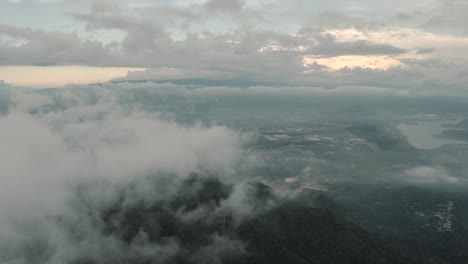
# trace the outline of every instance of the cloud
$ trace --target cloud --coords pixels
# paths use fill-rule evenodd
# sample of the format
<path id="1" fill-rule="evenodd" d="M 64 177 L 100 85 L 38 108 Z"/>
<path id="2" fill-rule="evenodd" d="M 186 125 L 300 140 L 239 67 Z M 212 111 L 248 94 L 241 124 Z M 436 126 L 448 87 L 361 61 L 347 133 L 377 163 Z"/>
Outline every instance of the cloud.
<path id="1" fill-rule="evenodd" d="M 0 35 L 6 37 L 9 41 L 0 41 L 0 63 L 4 65 L 81 65 L 103 67 L 132 67 L 149 68 L 145 73 L 128 74 L 127 80 L 205 79 L 236 83 L 248 83 L 252 85 L 297 86 L 358 86 L 381 87 L 409 90 L 415 94 L 448 94 L 465 93 L 463 75 L 460 71 L 468 62 L 468 56 L 465 50 L 467 39 L 458 35 L 438 34 L 415 27 L 401 27 L 388 19 L 394 19 L 395 13 L 390 12 L 380 19 L 366 14 L 376 8 L 375 3 L 359 12 L 347 12 L 348 4 L 341 10 L 322 11 L 323 7 L 311 16 L 311 20 L 302 27 L 298 20 L 291 26 L 278 17 L 288 14 L 291 4 L 285 7 L 276 1 L 205 1 L 171 2 L 158 4 L 142 2 L 131 7 L 120 1 L 85 1 L 80 7 L 65 13 L 72 22 L 83 26 L 86 32 L 78 34 L 58 32 L 7 25 L 0 26 Z M 410 5 L 402 2 L 397 5 L 407 12 L 418 11 L 409 7 L 421 7 L 422 1 Z M 311 5 L 298 0 L 296 4 L 307 10 Z M 106 40 L 95 40 L 97 36 L 106 36 Z M 236 16 L 226 15 L 235 11 Z M 438 65 L 429 65 L 436 60 Z"/>
<path id="2" fill-rule="evenodd" d="M 49 97 L 33 93 L 26 93 L 19 91 L 15 89 L 12 89 L 9 95 L 10 104 L 15 110 L 15 111 L 27 113 L 37 110 L 46 105 L 52 104 L 52 101 Z"/>
<path id="3" fill-rule="evenodd" d="M 7 2 L 16 3 L 30 2 L 43 3 L 53 3 L 62 1 L 64 0 L 6 0 Z"/>
<path id="4" fill-rule="evenodd" d="M 368 41 L 338 42 L 331 34 L 298 35 L 265 28 L 249 29 L 235 24 L 235 30 L 230 32 L 211 32 L 207 31 L 187 33 L 185 38 L 175 39 L 170 27 L 165 26 L 164 16 L 154 20 L 153 15 L 142 13 L 137 15 L 124 11 L 116 2 L 100 1 L 93 1 L 88 12 L 68 12 L 69 16 L 80 22 L 84 22 L 86 29 L 91 31 L 102 30 L 117 30 L 123 32 L 124 37 L 107 46 L 98 41 L 86 41 L 73 34 L 35 30 L 4 25 L 0 29 L 0 34 L 21 40 L 17 46 L 2 45 L 4 57 L 1 61 L 6 65 L 69 65 L 147 67 L 157 68 L 162 67 L 189 70 L 200 69 L 206 71 L 213 70 L 226 72 L 247 78 L 262 75 L 264 79 L 273 78 L 279 74 L 293 78 L 303 73 L 302 58 L 308 55 L 327 56 L 361 54 L 403 54 L 405 50 L 383 44 L 375 44 Z M 240 1 L 209 1 L 205 5 L 212 8 L 240 9 L 244 4 Z M 192 10 L 171 6 L 165 6 L 155 9 L 159 12 L 168 8 L 181 14 Z M 50 39 L 54 39 L 54 45 L 45 45 Z"/>
<path id="5" fill-rule="evenodd" d="M 230 93 L 253 94 L 270 95 L 302 95 L 306 96 L 321 95 L 389 95 L 396 95 L 400 96 L 407 95 L 407 91 L 403 90 L 398 91 L 398 90 L 380 87 L 360 86 L 340 86 L 333 88 L 311 87 L 303 87 L 299 86 L 291 87 L 277 87 L 255 86 L 246 88 L 224 87 L 211 87 L 201 88 L 193 90 L 194 93 L 211 93 L 215 94 Z"/>
<path id="6" fill-rule="evenodd" d="M 332 29 L 348 29 L 352 28 L 360 30 L 374 30 L 382 28 L 384 25 L 381 23 L 360 17 L 347 15 L 336 11 L 327 11 L 319 13 L 317 16 L 308 19 L 311 21 L 306 23 L 301 30 L 303 32 L 319 32 L 323 30 Z"/>
<path id="7" fill-rule="evenodd" d="M 40 30 L 35 30 L 0 24 L 0 36 L 7 36 L 18 40 L 22 44 L 16 45 L 0 45 L 0 65 L 36 65 L 40 66 L 61 65 L 90 65 L 94 64 L 103 66 L 105 65 L 109 66 L 115 63 L 115 56 L 111 55 L 112 51 L 105 49 L 101 42 L 93 41 L 84 41 L 75 34 L 71 33 L 53 32 L 47 32 Z"/>
<path id="8" fill-rule="evenodd" d="M 239 12 L 245 5 L 247 3 L 243 0 L 209 0 L 205 5 L 205 6 L 208 10 L 215 11 L 235 12 Z"/>
<path id="9" fill-rule="evenodd" d="M 466 18 L 468 14 L 468 2 L 465 0 L 437 0 L 433 10 L 431 10 L 429 18 L 422 25 L 423 28 L 458 34 L 468 34 Z"/>
<path id="10" fill-rule="evenodd" d="M 39 93 L 17 89 L 11 95 L 11 104 L 8 112 L 0 117 L 0 160 L 0 263 L 73 263 L 77 261 L 97 261 L 101 263 L 112 261 L 132 261 L 136 258 L 161 262 L 178 256 L 195 260 L 206 259 L 208 263 L 216 263 L 219 259 L 229 255 L 242 253 L 243 245 L 235 238 L 219 233 L 217 229 L 210 230 L 224 217 L 235 217 L 234 205 L 239 198 L 231 201 L 231 189 L 244 180 L 238 176 L 248 158 L 243 148 L 246 138 L 239 133 L 222 126 L 184 125 L 176 123 L 156 113 L 134 110 L 136 106 L 120 103 L 118 84 L 111 88 L 87 87 L 81 88 L 75 87 Z M 153 222 L 137 222 L 129 210 L 142 204 L 149 205 L 141 211 L 148 215 L 160 213 L 172 218 L 157 219 Z M 178 232 L 152 237 L 159 232 L 154 224 L 169 225 L 168 219 L 173 219 L 187 237 L 180 237 Z M 197 247 L 189 246 L 191 235 L 195 235 Z M 219 246 L 209 257 L 206 252 L 213 252 L 215 244 Z M 130 229 L 134 224 L 142 229 Z M 192 205 L 198 198 L 199 204 Z M 209 192 L 213 192 L 213 196 L 207 196 Z"/>
<path id="11" fill-rule="evenodd" d="M 374 87 L 340 87 L 333 89 L 306 87 L 251 87 L 246 89 L 227 87 L 202 88 L 189 85 L 121 82 L 95 85 L 69 86 L 63 89 L 34 91 L 17 88 L 11 93 L 9 111 L 0 118 L 0 144 L 6 147 L 0 150 L 0 258 L 3 263 L 66 263 L 75 261 L 116 262 L 127 262 L 139 259 L 164 263 L 179 257 L 198 263 L 203 258 L 208 263 L 219 263 L 222 259 L 244 253 L 245 244 L 226 230 L 275 205 L 275 199 L 262 193 L 265 200 L 258 200 L 257 186 L 247 182 L 240 174 L 249 170 L 251 163 L 257 161 L 243 147 L 248 137 L 223 126 L 185 125 L 175 123 L 164 114 L 146 112 L 142 106 L 134 103 L 132 97 L 143 90 L 160 98 L 179 96 L 189 101 L 211 95 L 234 93 L 312 96 L 320 94 L 392 94 L 393 90 Z M 137 211 L 146 216 L 138 217 Z"/>
<path id="12" fill-rule="evenodd" d="M 327 56 L 332 57 L 346 55 L 381 55 L 379 54 L 389 55 L 402 54 L 408 52 L 407 50 L 395 47 L 391 45 L 385 44 L 377 44 L 366 40 L 362 40 L 342 42 L 338 42 L 335 36 L 328 33 L 318 34 L 314 38 L 317 43 L 316 45 L 312 47 L 312 54 L 315 56 Z"/>
<path id="13" fill-rule="evenodd" d="M 340 58 L 327 58 L 315 59 L 313 63 L 308 62 L 308 71 L 300 77 L 291 75 L 287 76 L 281 75 L 269 79 L 259 73 L 251 78 L 243 78 L 232 73 L 217 71 L 208 72 L 204 71 L 182 71 L 174 69 L 153 69 L 142 72 L 131 73 L 127 77 L 118 79 L 118 81 L 134 81 L 159 80 L 181 85 L 192 85 L 196 87 L 202 86 L 211 87 L 215 86 L 238 87 L 254 87 L 258 86 L 271 87 L 289 87 L 291 94 L 295 92 L 296 87 L 316 87 L 325 88 L 325 91 L 334 91 L 329 89 L 340 87 L 379 87 L 388 92 L 392 91 L 397 94 L 403 93 L 416 96 L 421 95 L 451 95 L 462 96 L 466 94 L 465 80 L 467 76 L 462 73 L 468 64 L 463 60 L 453 61 L 447 61 L 431 59 L 412 59 L 390 60 L 385 57 L 377 57 L 372 60 L 362 60 L 354 67 L 348 67 L 340 62 Z M 335 59 L 336 69 L 332 71 L 326 66 L 316 62 Z M 390 63 L 396 63 L 397 67 L 390 67 L 383 69 L 371 67 L 376 63 L 382 63 L 381 67 Z"/>
<path id="14" fill-rule="evenodd" d="M 439 167 L 421 166 L 422 167 L 417 167 L 409 169 L 405 172 L 407 178 L 404 181 L 414 184 L 430 185 L 433 184 L 457 184 L 461 182 L 459 178 L 452 176 L 448 171 L 443 168 Z"/>

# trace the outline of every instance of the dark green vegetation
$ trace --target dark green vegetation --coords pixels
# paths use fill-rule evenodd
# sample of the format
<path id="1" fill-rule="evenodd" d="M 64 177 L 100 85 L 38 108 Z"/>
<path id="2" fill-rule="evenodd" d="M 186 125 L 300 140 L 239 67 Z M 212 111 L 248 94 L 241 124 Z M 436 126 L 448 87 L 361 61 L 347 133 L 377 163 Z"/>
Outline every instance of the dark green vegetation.
<path id="1" fill-rule="evenodd" d="M 415 148 L 410 145 L 407 141 L 402 138 L 393 137 L 387 133 L 373 125 L 362 125 L 358 126 L 353 126 L 345 129 L 350 132 L 354 135 L 360 138 L 364 139 L 368 142 L 375 144 L 382 150 L 387 151 L 406 151 L 415 150 Z"/>
<path id="2" fill-rule="evenodd" d="M 247 222 L 240 229 L 240 234 L 248 244 L 247 248 L 250 255 L 241 258 L 241 263 L 295 263 L 299 264 L 306 263 L 314 264 L 343 263 L 423 263 L 421 259 L 406 256 L 390 247 L 384 242 L 348 221 L 339 217 L 330 210 L 307 207 L 294 202 L 288 202 Z"/>
<path id="3" fill-rule="evenodd" d="M 386 188 L 382 186 L 356 185 L 344 185 L 332 189 L 329 193 L 315 192 L 303 193 L 298 199 L 303 202 L 322 208 L 328 208 L 332 210 L 371 233 L 379 237 L 393 247 L 408 255 L 416 256 L 420 258 L 444 260 L 448 263 L 460 264 L 465 263 L 468 258 L 468 215 L 465 209 L 468 205 L 468 195 L 464 193 L 435 191 L 417 187 Z"/>
<path id="4" fill-rule="evenodd" d="M 268 186 L 258 183 L 249 183 L 245 189 L 248 200 L 243 206 L 253 208 L 252 214 L 239 219 L 236 212 L 222 206 L 232 192 L 232 186 L 224 184 L 215 178 L 210 178 L 195 175 L 179 183 L 171 183 L 171 179 L 164 182 L 170 185 L 175 184 L 174 193 L 165 195 L 160 199 L 146 200 L 142 198 L 135 201 L 132 187 L 122 189 L 119 197 L 105 208 L 97 208 L 84 204 L 78 206 L 92 213 L 80 220 L 91 223 L 97 236 L 112 238 L 112 243 L 119 246 L 120 251 L 110 251 L 106 244 L 96 249 L 101 253 L 78 256 L 72 263 L 77 264 L 124 263 L 135 264 L 158 263 L 249 263 L 254 264 L 261 263 L 322 264 L 335 263 L 352 264 L 357 263 L 396 264 L 429 263 L 440 263 L 435 258 L 423 257 L 399 250 L 328 209 L 318 207 L 317 197 L 313 196 L 296 199 L 283 199 L 275 196 L 274 191 Z M 80 235 L 80 230 L 66 219 L 62 219 L 61 224 L 69 234 L 69 238 L 77 244 L 86 242 Z M 131 248 L 151 245 L 148 249 L 158 253 L 137 254 Z M 156 190 L 160 188 L 161 180 L 147 179 L 147 184 L 154 184 Z"/>

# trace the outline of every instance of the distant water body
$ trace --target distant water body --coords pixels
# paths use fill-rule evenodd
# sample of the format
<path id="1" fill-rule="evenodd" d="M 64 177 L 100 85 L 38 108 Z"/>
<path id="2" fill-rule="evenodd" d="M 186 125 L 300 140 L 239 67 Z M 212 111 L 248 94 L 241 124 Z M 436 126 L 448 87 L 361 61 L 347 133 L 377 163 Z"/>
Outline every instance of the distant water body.
<path id="1" fill-rule="evenodd" d="M 420 121 L 414 124 L 399 124 L 398 127 L 402 133 L 407 138 L 409 143 L 413 146 L 419 149 L 433 149 L 449 144 L 467 144 L 467 142 L 447 139 L 437 138 L 433 136 L 440 134 L 443 131 L 451 128 L 442 127 L 443 124 L 452 123 L 445 120 L 436 120 L 434 121 Z"/>

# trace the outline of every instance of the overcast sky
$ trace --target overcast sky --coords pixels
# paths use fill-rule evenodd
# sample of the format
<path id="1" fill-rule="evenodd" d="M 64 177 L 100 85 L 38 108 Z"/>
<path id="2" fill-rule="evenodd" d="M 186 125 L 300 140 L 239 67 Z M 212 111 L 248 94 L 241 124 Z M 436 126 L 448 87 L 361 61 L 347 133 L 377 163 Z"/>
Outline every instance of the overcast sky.
<path id="1" fill-rule="evenodd" d="M 446 94 L 455 95 L 468 94 L 468 0 L 422 0 L 408 1 L 358 0 L 354 1 L 334 0 L 326 1 L 304 0 L 133 0 L 0 0 L 0 79 L 8 83 L 38 87 L 102 81 L 120 77 L 142 80 L 193 79 L 214 79 L 234 84 L 240 81 L 254 84 L 265 83 L 281 86 L 322 87 L 364 86 L 398 90 L 410 94 Z"/>

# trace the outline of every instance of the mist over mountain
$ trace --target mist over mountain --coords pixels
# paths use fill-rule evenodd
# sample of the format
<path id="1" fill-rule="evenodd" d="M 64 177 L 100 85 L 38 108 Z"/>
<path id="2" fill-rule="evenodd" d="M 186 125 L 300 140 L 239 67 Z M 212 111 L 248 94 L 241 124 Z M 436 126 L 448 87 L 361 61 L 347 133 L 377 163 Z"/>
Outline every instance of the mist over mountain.
<path id="1" fill-rule="evenodd" d="M 1 165 L 0 220 L 0 259 L 2 263 L 86 264 L 111 263 L 353 263 L 464 263 L 468 242 L 466 204 L 466 144 L 449 144 L 421 150 L 398 128 L 399 124 L 414 125 L 419 122 L 457 123 L 452 121 L 465 113 L 466 103 L 457 98 L 427 99 L 438 101 L 438 108 L 428 107 L 417 98 L 395 97 L 392 104 L 385 104 L 381 95 L 367 95 L 373 100 L 359 99 L 352 94 L 332 95 L 307 91 L 288 94 L 279 89 L 277 94 L 249 88 L 189 87 L 149 82 L 72 86 L 59 90 L 27 90 L 4 88 L 2 93 L 4 112 L 0 120 Z"/>

